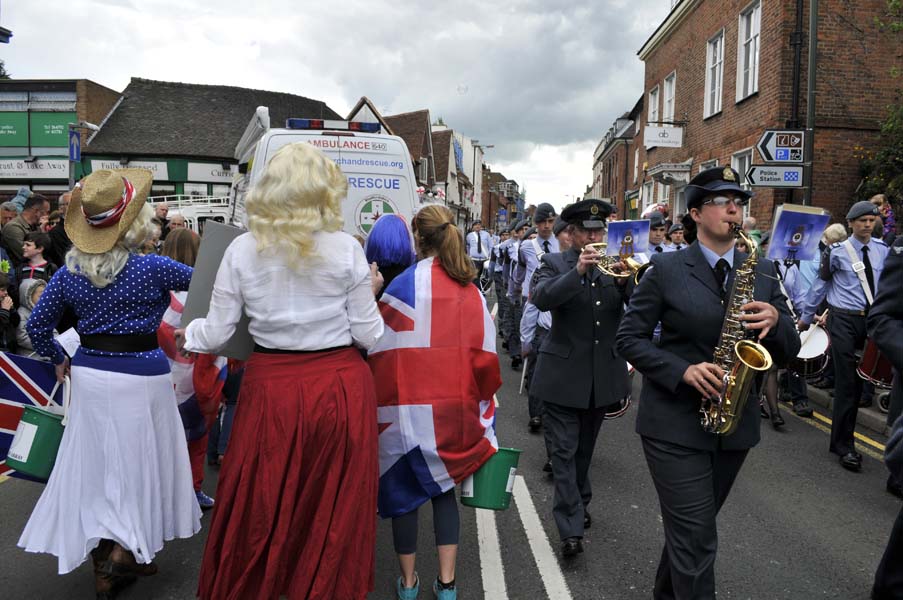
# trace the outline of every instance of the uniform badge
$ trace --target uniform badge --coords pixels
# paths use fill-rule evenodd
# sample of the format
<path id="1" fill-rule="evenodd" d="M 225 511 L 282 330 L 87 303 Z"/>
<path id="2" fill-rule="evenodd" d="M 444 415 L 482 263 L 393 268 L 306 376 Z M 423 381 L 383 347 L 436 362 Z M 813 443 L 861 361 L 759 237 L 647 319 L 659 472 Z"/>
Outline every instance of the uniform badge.
<path id="1" fill-rule="evenodd" d="M 903 255 L 903 246 L 893 246 L 891 249 L 894 251 L 896 255 Z"/>
<path id="2" fill-rule="evenodd" d="M 735 182 L 736 180 L 733 170 L 729 167 L 725 167 L 723 171 L 723 180 Z"/>
<path id="3" fill-rule="evenodd" d="M 599 213 L 599 209 L 597 205 L 591 205 L 590 209 L 590 213 L 593 215 L 597 215 Z"/>

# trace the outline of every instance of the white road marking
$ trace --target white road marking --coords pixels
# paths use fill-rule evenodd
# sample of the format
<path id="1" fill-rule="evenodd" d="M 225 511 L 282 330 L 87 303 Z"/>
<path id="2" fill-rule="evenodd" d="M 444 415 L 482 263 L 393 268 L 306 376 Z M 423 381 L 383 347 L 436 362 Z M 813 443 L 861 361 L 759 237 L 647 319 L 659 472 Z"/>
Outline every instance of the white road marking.
<path id="1" fill-rule="evenodd" d="M 495 511 L 484 509 L 476 509 L 476 517 L 482 580 L 485 598 L 508 600 L 507 590 L 504 575 L 504 568 L 501 556 L 495 515 Z"/>
<path id="2" fill-rule="evenodd" d="M 513 492 L 515 502 L 519 513 L 546 592 L 546 597 L 550 600 L 573 600 L 556 557 L 541 522 L 523 476 L 516 476 Z"/>
<path id="3" fill-rule="evenodd" d="M 496 318 L 496 317 L 498 310 L 498 303 L 496 302 L 493 306 L 490 313 L 493 320 L 493 322 Z"/>

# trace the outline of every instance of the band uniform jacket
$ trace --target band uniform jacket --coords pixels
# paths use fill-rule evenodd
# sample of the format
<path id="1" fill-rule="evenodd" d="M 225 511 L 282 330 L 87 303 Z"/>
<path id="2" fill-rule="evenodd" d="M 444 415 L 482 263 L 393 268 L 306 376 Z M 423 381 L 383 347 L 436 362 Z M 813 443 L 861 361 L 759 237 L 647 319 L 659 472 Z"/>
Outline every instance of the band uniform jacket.
<path id="1" fill-rule="evenodd" d="M 899 238 L 891 248 L 885 261 L 874 302 L 869 310 L 868 321 L 869 334 L 881 351 L 898 371 L 903 371 L 903 299 L 903 238 Z"/>
<path id="2" fill-rule="evenodd" d="M 725 317 L 725 310 L 714 274 L 696 241 L 684 251 L 652 255 L 652 268 L 646 271 L 633 294 L 617 335 L 617 351 L 644 376 L 635 431 L 641 435 L 700 450 L 713 450 L 719 447 L 731 450 L 747 449 L 757 444 L 760 439 L 758 402 L 752 396 L 748 399 L 738 428 L 732 435 L 724 436 L 705 432 L 700 423 L 701 394 L 681 380 L 686 369 L 693 364 L 712 361 Z M 778 323 L 761 342 L 770 353 L 775 365 L 782 366 L 799 352 L 800 342 L 772 263 L 763 259 L 758 262 L 753 299 L 771 303 L 779 312 Z M 748 255 L 734 250 L 734 263 L 727 284 L 729 291 L 738 267 Z M 653 332 L 660 321 L 662 325 L 660 342 L 657 346 L 652 340 Z"/>
<path id="3" fill-rule="evenodd" d="M 562 253 L 544 254 L 531 282 L 531 302 L 541 311 L 550 311 L 552 315 L 552 328 L 538 351 L 537 364 L 530 391 L 544 402 L 567 407 L 583 409 L 594 406 L 599 408 L 619 402 L 630 392 L 626 362 L 614 352 L 615 333 L 623 313 L 623 305 L 630 288 L 618 286 L 613 278 L 594 268 L 587 271 L 586 275 L 580 276 L 576 270 L 579 253 L 575 248 Z M 592 405 L 590 398 L 591 391 L 594 395 Z"/>

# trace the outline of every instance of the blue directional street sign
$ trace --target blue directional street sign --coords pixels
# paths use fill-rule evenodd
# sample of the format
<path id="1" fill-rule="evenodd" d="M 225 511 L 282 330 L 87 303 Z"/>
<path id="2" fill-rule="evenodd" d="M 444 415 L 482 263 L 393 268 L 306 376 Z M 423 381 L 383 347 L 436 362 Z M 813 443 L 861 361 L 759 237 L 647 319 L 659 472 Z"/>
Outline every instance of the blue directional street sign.
<path id="1" fill-rule="evenodd" d="M 70 129 L 69 134 L 69 160 L 73 162 L 80 162 L 81 158 L 81 141 L 80 132 L 74 129 Z"/>

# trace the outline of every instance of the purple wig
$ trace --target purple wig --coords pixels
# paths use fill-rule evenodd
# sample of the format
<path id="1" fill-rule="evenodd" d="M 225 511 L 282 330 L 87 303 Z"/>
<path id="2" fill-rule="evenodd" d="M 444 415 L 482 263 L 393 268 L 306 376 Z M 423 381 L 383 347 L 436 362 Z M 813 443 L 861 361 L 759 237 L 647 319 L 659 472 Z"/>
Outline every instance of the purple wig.
<path id="1" fill-rule="evenodd" d="M 386 214 L 378 218 L 371 230 L 366 241 L 365 252 L 368 263 L 376 262 L 379 267 L 394 265 L 406 267 L 414 262 L 415 256 L 413 251 L 412 238 L 405 222 L 401 217 L 393 214 Z"/>

